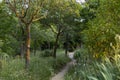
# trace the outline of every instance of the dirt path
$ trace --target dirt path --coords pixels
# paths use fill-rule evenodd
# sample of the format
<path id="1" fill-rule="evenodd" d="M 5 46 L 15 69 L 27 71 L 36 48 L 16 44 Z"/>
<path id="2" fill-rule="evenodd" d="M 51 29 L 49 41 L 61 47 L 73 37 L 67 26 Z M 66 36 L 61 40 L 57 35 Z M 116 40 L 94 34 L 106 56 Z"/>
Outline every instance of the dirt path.
<path id="1" fill-rule="evenodd" d="M 68 63 L 67 64 L 61 71 L 62 72 L 60 72 L 54 76 L 53 76 L 51 80 L 64 80 L 64 75 L 66 74 L 70 67 L 71 66 L 75 63 L 75 60 L 73 58 L 74 52 L 72 52 L 68 54 L 69 57 L 72 61 Z"/>

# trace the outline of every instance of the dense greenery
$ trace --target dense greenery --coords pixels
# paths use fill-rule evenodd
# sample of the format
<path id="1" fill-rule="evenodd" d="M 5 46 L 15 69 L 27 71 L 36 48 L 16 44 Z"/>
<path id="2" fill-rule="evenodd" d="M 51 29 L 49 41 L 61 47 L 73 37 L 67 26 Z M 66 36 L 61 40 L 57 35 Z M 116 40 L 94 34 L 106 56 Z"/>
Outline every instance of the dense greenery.
<path id="1" fill-rule="evenodd" d="M 120 46 L 119 47 L 120 43 L 120 39 L 119 38 L 120 36 L 117 35 L 115 38 L 115 39 L 117 46 L 115 46 L 111 45 L 112 49 L 113 50 L 115 50 L 112 53 L 116 54 L 110 58 L 106 57 L 105 59 L 104 57 L 104 61 L 100 61 L 99 59 L 99 61 L 93 60 L 87 55 L 89 55 L 86 49 L 81 49 L 76 51 L 75 57 L 77 61 L 76 65 L 71 67 L 71 68 L 67 74 L 65 76 L 65 80 L 89 80 L 93 79 L 91 80 L 119 80 L 120 78 L 120 54 L 119 56 L 120 50 L 119 52 Z"/>
<path id="2" fill-rule="evenodd" d="M 115 62 L 111 62 L 107 57 L 105 60 L 106 61 L 101 63 L 93 61 L 89 62 L 78 61 L 80 62 L 75 66 L 71 67 L 70 71 L 65 75 L 65 80 L 82 80 L 80 79 L 85 80 L 119 80 L 120 78 L 120 56 L 116 55 L 116 57 L 113 57 L 114 61 Z M 80 59 L 82 59 L 81 57 Z"/>
<path id="3" fill-rule="evenodd" d="M 8 58 L 5 57 L 0 60 L 0 79 L 5 80 L 32 80 L 30 79 L 35 80 L 49 80 L 51 76 L 52 76 L 56 73 L 69 61 L 71 60 L 69 58 L 64 56 L 63 54 L 64 54 L 63 50 L 58 50 L 58 52 L 56 53 L 58 53 L 57 57 L 60 57 L 55 60 L 53 57 L 42 57 L 42 52 L 37 51 L 36 56 L 32 55 L 31 56 L 31 62 L 30 66 L 29 71 L 26 71 L 24 68 L 24 59 L 20 59 L 20 58 L 21 57 L 17 56 L 14 58 L 12 58 L 8 56 Z"/>
<path id="4" fill-rule="evenodd" d="M 97 9 L 94 9 L 95 13 L 94 12 L 95 17 L 94 19 L 90 19 L 87 23 L 88 28 L 83 30 L 81 33 L 83 37 L 82 38 L 83 42 L 84 40 L 84 46 L 80 49 L 76 51 L 74 56 L 76 60 L 77 64 L 71 68 L 69 72 L 66 74 L 65 79 L 66 80 L 119 80 L 120 78 L 120 55 L 119 53 L 120 49 L 119 44 L 120 46 L 119 23 L 119 11 L 120 11 L 118 7 L 120 7 L 119 0 L 113 0 L 115 1 L 109 0 L 99 0 L 99 5 Z M 90 0 L 92 3 L 92 1 L 94 2 L 96 0 Z M 88 4 L 89 6 L 89 3 Z"/>
<path id="5" fill-rule="evenodd" d="M 65 76 L 65 80 L 119 80 L 120 78 L 120 26 L 120 5 L 119 0 L 87 0 L 83 3 L 81 3 L 77 0 L 33 0 L 18 0 L 5 0 L 0 2 L 0 80 L 48 80 L 63 67 L 66 63 L 71 60 L 66 56 L 72 51 L 75 53 L 74 58 L 76 61 L 75 65 L 73 65 Z"/>
<path id="6" fill-rule="evenodd" d="M 85 45 L 89 48 L 90 54 L 91 52 L 93 56 L 96 57 L 100 57 L 100 56 L 102 57 L 107 55 L 108 56 L 112 55 L 110 53 L 111 50 L 110 43 L 113 43 L 114 45 L 115 41 L 114 38 L 116 34 L 119 34 L 119 19 L 118 21 L 119 15 L 119 8 L 118 8 L 120 5 L 118 2 L 118 0 L 112 1 L 101 0 L 100 2 L 100 6 L 99 7 L 96 11 L 96 17 L 95 19 L 88 22 L 88 27 L 89 25 L 88 29 L 87 29 L 82 32 L 84 36 L 83 39 L 85 42 L 84 41 Z"/>

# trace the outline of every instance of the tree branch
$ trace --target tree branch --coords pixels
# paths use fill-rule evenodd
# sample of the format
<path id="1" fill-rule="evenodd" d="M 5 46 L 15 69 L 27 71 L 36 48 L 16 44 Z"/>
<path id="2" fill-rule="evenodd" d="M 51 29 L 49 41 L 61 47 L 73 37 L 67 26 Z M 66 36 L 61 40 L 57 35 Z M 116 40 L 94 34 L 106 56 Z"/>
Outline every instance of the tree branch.
<path id="1" fill-rule="evenodd" d="M 51 26 L 53 25 L 50 25 L 51 30 L 56 34 L 58 34 L 58 32 L 54 30 L 55 29 Z"/>

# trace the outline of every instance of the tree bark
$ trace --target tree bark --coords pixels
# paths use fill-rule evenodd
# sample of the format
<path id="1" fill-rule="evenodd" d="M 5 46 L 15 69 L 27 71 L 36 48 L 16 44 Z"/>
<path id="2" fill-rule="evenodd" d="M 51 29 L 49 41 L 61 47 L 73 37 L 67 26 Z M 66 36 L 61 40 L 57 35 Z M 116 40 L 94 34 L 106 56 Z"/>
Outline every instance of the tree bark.
<path id="1" fill-rule="evenodd" d="M 30 60 L 30 24 L 26 24 L 26 48 L 25 61 L 25 68 L 28 69 L 29 68 Z"/>
<path id="2" fill-rule="evenodd" d="M 20 54 L 22 59 L 24 57 L 25 49 L 25 44 L 24 46 L 25 42 L 25 31 L 21 21 L 19 19 L 20 30 L 21 30 L 20 43 Z"/>
<path id="3" fill-rule="evenodd" d="M 68 34 L 67 32 L 66 37 L 65 48 L 65 56 L 67 56 L 68 46 Z"/>
<path id="4" fill-rule="evenodd" d="M 34 57 L 36 55 L 36 51 L 37 49 L 36 48 L 37 42 L 38 41 L 34 40 L 34 51 L 33 49 L 34 53 Z"/>
<path id="5" fill-rule="evenodd" d="M 58 47 L 58 43 L 60 32 L 58 32 L 55 43 L 53 51 L 53 57 L 56 58 L 56 52 Z"/>
<path id="6" fill-rule="evenodd" d="M 66 41 L 65 50 L 65 56 L 67 56 L 68 47 L 68 43 Z"/>
<path id="7" fill-rule="evenodd" d="M 22 59 L 24 56 L 24 43 L 21 43 L 20 48 L 20 53 Z"/>

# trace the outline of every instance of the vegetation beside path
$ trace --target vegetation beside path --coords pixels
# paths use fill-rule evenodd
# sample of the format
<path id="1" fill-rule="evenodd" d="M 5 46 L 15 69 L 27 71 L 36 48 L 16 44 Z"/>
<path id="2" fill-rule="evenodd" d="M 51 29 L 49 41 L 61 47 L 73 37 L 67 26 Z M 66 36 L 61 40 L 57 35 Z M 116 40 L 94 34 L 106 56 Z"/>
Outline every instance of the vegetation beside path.
<path id="1" fill-rule="evenodd" d="M 52 76 L 56 73 L 59 72 L 62 67 L 66 65 L 66 63 L 70 61 L 70 59 L 64 55 L 64 54 L 63 50 L 58 50 L 58 52 L 57 59 L 55 59 L 52 57 L 42 57 L 42 52 L 40 52 L 38 51 L 35 56 L 33 55 L 31 55 L 31 62 L 29 70 L 27 72 L 24 68 L 24 59 L 20 59 L 19 57 L 11 58 L 12 57 L 4 58 L 1 60 L 0 61 L 0 80 L 49 80 L 51 76 Z"/>
<path id="2" fill-rule="evenodd" d="M 64 80 L 64 76 L 68 71 L 69 69 L 75 62 L 73 58 L 74 54 L 74 52 L 70 52 L 70 54 L 69 52 L 67 56 L 71 59 L 71 61 L 67 63 L 64 67 L 63 69 L 62 67 L 62 70 L 50 79 L 53 80 Z"/>
<path id="3" fill-rule="evenodd" d="M 120 0 L 0 0 L 0 80 L 49 80 L 54 74 L 59 72 L 62 67 L 69 61 L 69 58 L 66 56 L 68 51 L 72 51 L 76 50 L 74 56 L 77 64 L 71 68 L 65 76 L 65 80 L 120 80 Z M 63 50 L 57 49 L 64 49 L 64 53 Z"/>
<path id="4" fill-rule="evenodd" d="M 115 54 L 115 56 L 113 56 L 110 58 L 107 57 L 102 61 L 94 59 L 91 59 L 87 49 L 83 48 L 80 49 L 75 51 L 74 59 L 75 57 L 77 61 L 75 62 L 77 62 L 75 66 L 71 66 L 71 67 L 67 73 L 64 78 L 64 80 L 120 80 L 120 57 L 119 52 L 114 52 Z M 117 46 L 118 49 L 115 49 L 115 51 L 119 51 L 118 50 L 120 47 Z"/>

